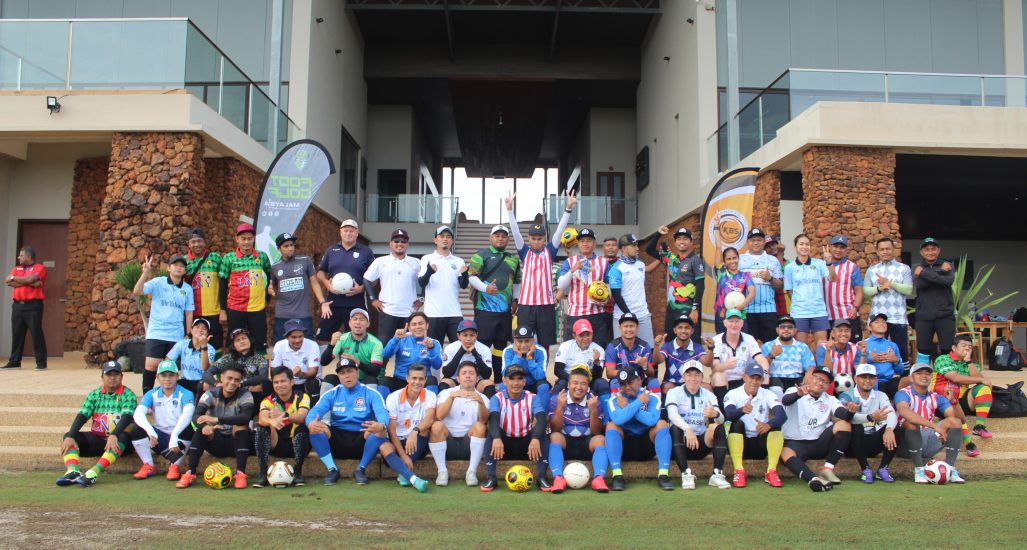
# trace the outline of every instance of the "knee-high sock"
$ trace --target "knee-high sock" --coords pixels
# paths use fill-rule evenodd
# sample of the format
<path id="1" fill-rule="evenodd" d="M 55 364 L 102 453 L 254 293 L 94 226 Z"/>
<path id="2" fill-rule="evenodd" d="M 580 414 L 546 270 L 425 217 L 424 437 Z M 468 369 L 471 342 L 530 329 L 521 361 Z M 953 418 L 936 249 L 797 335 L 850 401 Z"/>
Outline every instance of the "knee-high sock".
<path id="1" fill-rule="evenodd" d="M 315 452 L 328 470 L 337 469 L 333 458 L 329 440 L 326 434 L 316 433 L 314 434 L 310 434 L 310 443 Z"/>
<path id="2" fill-rule="evenodd" d="M 971 433 L 969 428 L 966 422 L 963 422 L 961 426 L 961 438 L 964 445 L 971 443 Z"/>
<path id="3" fill-rule="evenodd" d="M 259 426 L 255 428 L 254 439 L 255 453 L 258 460 L 259 469 L 257 474 L 260 476 L 266 475 L 268 467 L 269 457 L 271 446 L 270 431 L 267 427 Z"/>
<path id="4" fill-rule="evenodd" d="M 366 469 L 366 468 L 374 457 L 379 453 L 381 445 L 387 440 L 376 435 L 370 435 L 364 443 L 363 452 L 357 469 Z"/>
<path id="5" fill-rule="evenodd" d="M 728 392 L 728 386 L 713 386 L 713 392 L 718 401 L 718 404 L 721 410 L 724 410 L 724 406 L 723 402 L 727 392 Z"/>
<path id="6" fill-rule="evenodd" d="M 80 454 L 78 448 L 72 448 L 66 453 L 62 457 L 68 472 L 69 471 L 79 471 L 79 458 Z"/>
<path id="7" fill-rule="evenodd" d="M 549 464 L 554 476 L 563 476 L 564 460 L 563 448 L 557 443 L 549 443 Z"/>
<path id="8" fill-rule="evenodd" d="M 715 429 L 714 433 L 713 448 L 713 455 L 714 467 L 716 470 L 723 471 L 723 469 L 727 452 L 727 443 L 724 428 L 722 424 L 718 424 Z"/>
<path id="9" fill-rule="evenodd" d="M 600 446 L 595 449 L 592 456 L 593 477 L 605 477 L 608 464 L 608 460 L 607 451 L 605 446 Z"/>
<path id="10" fill-rule="evenodd" d="M 797 477 L 808 483 L 816 476 L 803 461 L 796 456 L 793 456 L 787 460 L 785 464 L 788 469 Z"/>
<path id="11" fill-rule="evenodd" d="M 292 440 L 294 455 L 294 475 L 298 476 L 301 475 L 302 469 L 306 458 L 310 453 L 309 434 L 305 431 L 297 430 Z"/>
<path id="12" fill-rule="evenodd" d="M 919 426 L 908 426 L 904 431 L 903 437 L 905 446 L 908 450 L 912 462 L 915 468 L 922 468 L 924 464 L 922 453 L 923 439 Z"/>
<path id="13" fill-rule="evenodd" d="M 839 431 L 833 434 L 832 441 L 833 448 L 829 452 L 825 462 L 825 467 L 833 468 L 841 459 L 849 446 L 851 438 L 851 431 Z"/>
<path id="14" fill-rule="evenodd" d="M 401 476 L 409 481 L 416 477 L 414 474 L 406 465 L 398 455 L 398 454 L 394 452 L 385 457 L 385 461 L 392 470 L 396 471 Z M 368 437 L 368 442 L 370 442 L 371 437 L 377 437 L 375 436 Z"/>
<path id="15" fill-rule="evenodd" d="M 143 369 L 145 370 L 142 373 L 142 396 L 151 391 L 155 385 L 156 377 L 156 370 L 152 371 Z"/>
<path id="16" fill-rule="evenodd" d="M 729 449 L 734 470 L 744 470 L 743 458 L 745 439 L 743 433 L 732 432 L 727 435 L 727 445 Z"/>
<path id="17" fill-rule="evenodd" d="M 496 470 L 496 461 L 491 452 L 493 442 L 493 438 L 490 436 L 486 438 L 485 447 L 488 450 L 485 458 L 487 474 L 490 479 L 494 479 L 497 477 Z"/>
<path id="18" fill-rule="evenodd" d="M 779 430 L 775 430 L 767 433 L 767 471 L 776 470 L 781 457 L 781 453 L 783 449 L 784 443 L 783 433 Z"/>
<path id="19" fill-rule="evenodd" d="M 247 429 L 234 432 L 232 437 L 235 449 L 235 455 L 238 472 L 245 472 L 250 450 L 249 439 L 250 441 L 250 433 Z"/>
<path id="20" fill-rule="evenodd" d="M 879 468 L 887 468 L 894 457 L 896 453 L 895 450 L 890 450 L 885 447 L 882 453 L 882 458 L 880 463 Z"/>
<path id="21" fill-rule="evenodd" d="M 97 462 L 86 474 L 89 477 L 93 477 L 102 472 L 111 465 L 115 463 L 118 457 L 122 455 L 125 449 L 125 445 L 119 441 L 117 451 L 115 453 L 106 449 Z"/>
<path id="22" fill-rule="evenodd" d="M 439 442 L 429 442 L 428 446 L 430 450 L 438 471 L 439 473 L 448 472 L 446 461 L 446 453 L 448 445 L 446 440 Z"/>
<path id="23" fill-rule="evenodd" d="M 547 438 L 543 437 L 540 441 L 541 455 L 536 464 L 536 475 L 541 478 L 548 474 L 549 466 L 549 446 Z"/>
<path id="24" fill-rule="evenodd" d="M 974 399 L 974 403 L 976 419 L 976 424 L 983 424 L 985 420 L 989 416 L 993 401 L 992 391 L 990 387 L 983 384 L 979 384 L 972 387 L 970 391 Z"/>
<path id="25" fill-rule="evenodd" d="M 665 427 L 657 431 L 654 440 L 654 444 L 658 461 L 658 475 L 669 475 L 669 469 L 671 460 L 672 442 L 669 428 Z"/>
<path id="26" fill-rule="evenodd" d="M 201 458 L 208 442 L 207 438 L 203 435 L 201 430 L 195 430 L 191 444 L 187 452 L 188 456 L 189 471 L 196 475 L 200 459 Z"/>
<path id="27" fill-rule="evenodd" d="M 149 437 L 132 441 L 133 447 L 137 455 L 143 463 L 153 467 L 154 463 Z"/>
<path id="28" fill-rule="evenodd" d="M 502 383 L 503 361 L 503 350 L 492 347 L 493 380 L 495 385 Z"/>
<path id="29" fill-rule="evenodd" d="M 467 470 L 476 472 L 486 449 L 486 438 L 470 436 L 470 458 Z"/>
<path id="30" fill-rule="evenodd" d="M 946 462 L 953 466 L 955 466 L 961 447 L 959 436 L 960 430 L 959 428 L 951 428 L 947 430 L 947 436 L 945 446 Z"/>
<path id="31" fill-rule="evenodd" d="M 684 438 L 684 433 L 678 428 L 671 428 L 672 446 L 672 451 L 673 457 L 681 473 L 683 473 L 688 469 L 687 456 L 687 447 Z"/>
<path id="32" fill-rule="evenodd" d="M 607 453 L 610 463 L 610 467 L 614 476 L 622 475 L 621 466 L 621 462 L 623 454 L 623 437 L 620 431 L 612 429 L 606 431 L 606 445 Z"/>
<path id="33" fill-rule="evenodd" d="M 856 427 L 857 431 L 850 437 L 850 447 L 854 453 L 861 471 L 870 468 L 866 450 L 866 439 L 879 436 L 877 434 L 871 435 L 866 435 L 861 427 Z"/>

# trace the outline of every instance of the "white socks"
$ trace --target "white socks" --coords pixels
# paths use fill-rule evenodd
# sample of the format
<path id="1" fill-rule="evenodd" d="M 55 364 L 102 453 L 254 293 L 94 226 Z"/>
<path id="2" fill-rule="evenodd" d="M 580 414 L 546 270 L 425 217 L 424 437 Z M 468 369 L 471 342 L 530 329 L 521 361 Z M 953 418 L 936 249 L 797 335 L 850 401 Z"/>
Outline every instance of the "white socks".
<path id="1" fill-rule="evenodd" d="M 483 456 L 486 440 L 485 438 L 470 436 L 470 459 L 468 469 L 472 471 L 476 471 L 480 463 Z"/>
<path id="2" fill-rule="evenodd" d="M 154 465 L 152 453 L 150 446 L 150 440 L 148 437 L 143 439 L 132 441 L 132 443 L 137 455 L 143 463 L 152 466 Z"/>
<path id="3" fill-rule="evenodd" d="M 447 472 L 446 459 L 447 442 L 445 440 L 440 442 L 429 442 L 428 446 L 437 467 L 438 472 Z"/>

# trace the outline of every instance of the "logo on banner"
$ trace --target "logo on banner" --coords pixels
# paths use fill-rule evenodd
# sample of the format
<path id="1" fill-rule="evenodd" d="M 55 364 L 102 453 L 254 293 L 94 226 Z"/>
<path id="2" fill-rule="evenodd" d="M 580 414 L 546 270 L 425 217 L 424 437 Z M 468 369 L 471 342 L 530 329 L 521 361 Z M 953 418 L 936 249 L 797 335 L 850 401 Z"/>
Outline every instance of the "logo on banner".
<path id="1" fill-rule="evenodd" d="M 748 231 L 748 224 L 745 216 L 733 209 L 725 209 L 717 213 L 717 215 L 711 217 L 708 228 L 711 235 L 715 235 L 717 240 L 718 249 L 722 250 L 728 247 L 732 247 L 740 249 L 746 238 Z"/>
<path id="2" fill-rule="evenodd" d="M 300 149 L 296 151 L 296 152 L 293 158 L 293 162 L 297 169 L 297 170 L 302 171 L 306 168 L 309 163 L 309 152 L 306 150 Z"/>

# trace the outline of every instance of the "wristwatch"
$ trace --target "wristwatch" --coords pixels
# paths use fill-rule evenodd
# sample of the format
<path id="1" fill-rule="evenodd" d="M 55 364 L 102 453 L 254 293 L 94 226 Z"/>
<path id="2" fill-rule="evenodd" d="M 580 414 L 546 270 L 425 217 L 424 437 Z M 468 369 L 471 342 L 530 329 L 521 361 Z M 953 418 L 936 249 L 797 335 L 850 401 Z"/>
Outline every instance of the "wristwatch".
<path id="1" fill-rule="evenodd" d="M 415 432 L 419 434 L 420 432 L 419 426 L 415 426 L 412 430 L 412 432 Z"/>

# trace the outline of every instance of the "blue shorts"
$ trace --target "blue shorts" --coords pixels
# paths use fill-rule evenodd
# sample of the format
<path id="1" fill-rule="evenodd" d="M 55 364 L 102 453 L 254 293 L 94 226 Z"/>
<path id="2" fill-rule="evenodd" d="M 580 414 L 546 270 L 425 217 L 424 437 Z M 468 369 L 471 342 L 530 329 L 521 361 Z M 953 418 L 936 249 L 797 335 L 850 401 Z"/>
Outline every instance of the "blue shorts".
<path id="1" fill-rule="evenodd" d="M 823 317 L 803 318 L 795 318 L 796 330 L 798 332 L 811 333 L 821 331 L 830 331 L 830 323 L 827 316 L 821 316 Z"/>

